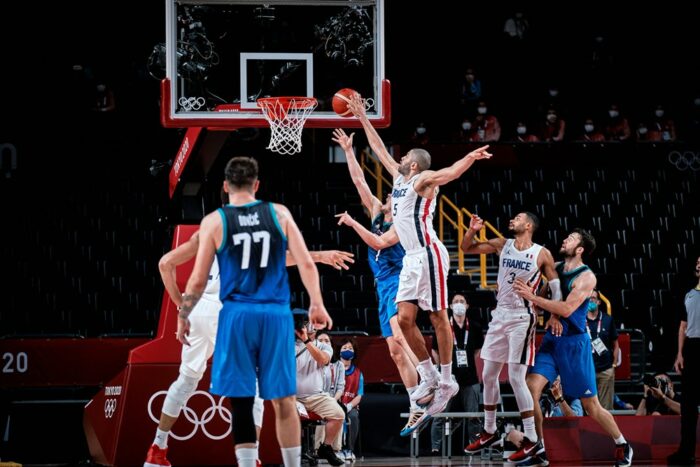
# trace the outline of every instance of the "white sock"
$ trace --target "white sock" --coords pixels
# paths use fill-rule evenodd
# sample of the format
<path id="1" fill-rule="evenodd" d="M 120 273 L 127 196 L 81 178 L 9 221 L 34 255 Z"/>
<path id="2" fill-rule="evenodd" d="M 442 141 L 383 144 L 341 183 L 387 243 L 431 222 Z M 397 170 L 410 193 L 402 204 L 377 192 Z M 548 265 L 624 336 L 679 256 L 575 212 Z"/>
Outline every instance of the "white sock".
<path id="1" fill-rule="evenodd" d="M 493 434 L 496 430 L 496 410 L 485 410 L 484 413 L 485 414 L 484 421 L 484 430 L 488 433 Z"/>
<path id="2" fill-rule="evenodd" d="M 617 446 L 618 445 L 625 444 L 626 442 L 626 440 L 622 434 L 621 434 L 619 438 L 615 438 L 614 440 Z"/>
<path id="3" fill-rule="evenodd" d="M 167 448 L 167 444 L 168 438 L 170 432 L 168 431 L 164 431 L 158 428 L 157 427 L 156 435 L 153 443 L 157 445 L 159 448 L 163 449 Z"/>
<path id="4" fill-rule="evenodd" d="M 419 366 L 423 371 L 422 375 L 424 375 L 428 380 L 433 381 L 439 379 L 439 374 L 432 363 L 433 362 L 429 359 L 419 362 Z"/>
<path id="5" fill-rule="evenodd" d="M 452 370 L 452 362 L 451 362 L 447 364 L 442 364 L 440 365 L 441 369 L 440 376 L 441 374 L 441 382 L 446 383 L 447 383 L 451 382 Z"/>
<path id="6" fill-rule="evenodd" d="M 236 448 L 235 450 L 237 461 L 239 467 L 256 467 L 256 463 L 258 456 L 258 448 Z"/>
<path id="7" fill-rule="evenodd" d="M 296 447 L 285 448 L 281 448 L 282 455 L 283 459 L 283 463 L 285 467 L 300 467 L 301 463 L 301 446 L 294 446 Z"/>
<path id="8" fill-rule="evenodd" d="M 535 428 L 535 423 L 534 416 L 530 416 L 522 419 L 524 431 L 524 435 L 532 442 L 535 443 L 539 440 Z"/>
<path id="9" fill-rule="evenodd" d="M 414 387 L 406 388 L 406 389 L 409 396 L 410 404 L 410 409 L 411 411 L 415 411 L 419 409 L 418 404 L 414 401 L 410 400 L 410 396 L 415 392 L 418 386 L 412 386 Z"/>

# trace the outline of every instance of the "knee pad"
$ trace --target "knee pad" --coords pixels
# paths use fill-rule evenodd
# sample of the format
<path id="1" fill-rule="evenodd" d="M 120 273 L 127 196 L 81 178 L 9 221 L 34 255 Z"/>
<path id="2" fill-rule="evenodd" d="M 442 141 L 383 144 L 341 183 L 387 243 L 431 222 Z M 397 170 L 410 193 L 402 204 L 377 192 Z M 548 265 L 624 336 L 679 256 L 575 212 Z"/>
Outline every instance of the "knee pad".
<path id="1" fill-rule="evenodd" d="M 253 415 L 254 425 L 259 428 L 262 428 L 262 423 L 264 411 L 264 401 L 260 398 L 256 396 L 254 399 L 253 408 Z"/>
<path id="2" fill-rule="evenodd" d="M 176 418 L 180 415 L 181 410 L 191 396 L 196 390 L 200 378 L 193 378 L 180 374 L 175 382 L 172 383 L 167 392 L 162 411 L 166 415 Z"/>
<path id="3" fill-rule="evenodd" d="M 255 426 L 253 418 L 253 413 L 254 397 L 237 398 L 231 397 L 230 400 L 232 408 L 232 427 L 235 445 L 250 443 L 256 443 L 257 440 Z"/>
<path id="4" fill-rule="evenodd" d="M 484 393 L 483 402 L 487 405 L 497 405 L 500 398 L 500 388 L 498 378 L 503 365 L 504 364 L 487 360 L 485 360 L 482 373 L 484 388 Z"/>

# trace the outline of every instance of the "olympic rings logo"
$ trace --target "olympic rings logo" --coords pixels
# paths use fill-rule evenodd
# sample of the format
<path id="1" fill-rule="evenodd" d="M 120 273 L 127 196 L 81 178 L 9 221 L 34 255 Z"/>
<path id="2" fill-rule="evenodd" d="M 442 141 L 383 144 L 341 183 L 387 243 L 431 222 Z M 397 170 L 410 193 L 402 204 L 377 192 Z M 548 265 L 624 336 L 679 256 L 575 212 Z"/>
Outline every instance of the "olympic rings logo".
<path id="1" fill-rule="evenodd" d="M 200 417 L 192 408 L 188 407 L 187 402 L 183 407 L 182 412 L 187 420 L 194 426 L 191 431 L 184 435 L 177 435 L 171 431 L 170 436 L 177 440 L 182 441 L 191 439 L 197 432 L 201 426 L 204 435 L 213 440 L 220 440 L 225 438 L 231 434 L 232 429 L 231 425 L 232 415 L 229 409 L 223 406 L 224 397 L 220 397 L 217 403 L 212 395 L 204 391 L 196 390 L 188 400 L 188 402 L 196 396 L 205 396 L 209 401 L 211 406 L 206 409 Z M 226 432 L 221 435 L 216 435 L 209 432 L 205 426 L 212 421 L 217 413 L 228 426 Z M 148 414 L 153 422 L 158 423 L 159 419 L 154 415 L 152 405 L 155 399 L 161 395 L 165 396 L 168 392 L 163 390 L 155 393 L 150 397 L 148 404 Z"/>
<path id="2" fill-rule="evenodd" d="M 699 153 L 691 151 L 683 151 L 673 150 L 668 155 L 669 162 L 679 170 L 683 171 L 689 169 L 695 171 L 700 170 L 700 157 Z"/>
<path id="3" fill-rule="evenodd" d="M 108 418 L 112 418 L 116 410 L 117 406 L 117 399 L 106 399 L 104 405 L 104 410 L 105 418 L 110 419 Z"/>
<path id="4" fill-rule="evenodd" d="M 198 110 L 202 108 L 205 104 L 205 99 L 202 97 L 185 97 L 183 96 L 178 99 L 179 104 L 185 111 Z"/>

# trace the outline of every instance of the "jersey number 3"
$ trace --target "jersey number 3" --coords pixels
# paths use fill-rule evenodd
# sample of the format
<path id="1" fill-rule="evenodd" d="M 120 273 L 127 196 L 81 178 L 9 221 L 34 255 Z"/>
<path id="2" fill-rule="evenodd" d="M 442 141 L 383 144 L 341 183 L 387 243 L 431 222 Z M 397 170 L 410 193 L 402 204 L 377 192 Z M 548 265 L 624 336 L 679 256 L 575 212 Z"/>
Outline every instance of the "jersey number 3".
<path id="1" fill-rule="evenodd" d="M 243 245 L 241 269 L 248 269 L 250 265 L 251 247 L 251 241 L 257 243 L 262 242 L 262 249 L 259 267 L 262 268 L 267 268 L 270 249 L 270 233 L 266 231 L 256 231 L 251 234 L 246 232 L 234 234 L 232 237 L 234 245 Z"/>

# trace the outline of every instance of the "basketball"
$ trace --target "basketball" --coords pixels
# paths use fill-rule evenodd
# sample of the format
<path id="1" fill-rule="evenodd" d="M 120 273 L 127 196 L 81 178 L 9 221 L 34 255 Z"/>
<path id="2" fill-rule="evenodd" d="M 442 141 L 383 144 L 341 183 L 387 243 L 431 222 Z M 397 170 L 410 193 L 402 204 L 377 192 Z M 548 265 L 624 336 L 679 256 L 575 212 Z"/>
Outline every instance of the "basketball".
<path id="1" fill-rule="evenodd" d="M 348 109 L 348 104 L 352 95 L 357 93 L 356 91 L 350 88 L 343 88 L 335 93 L 332 102 L 332 106 L 334 111 L 339 115 L 345 117 L 350 117 L 354 114 Z"/>

